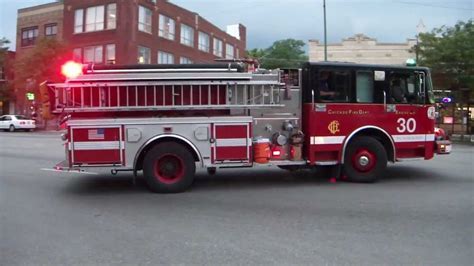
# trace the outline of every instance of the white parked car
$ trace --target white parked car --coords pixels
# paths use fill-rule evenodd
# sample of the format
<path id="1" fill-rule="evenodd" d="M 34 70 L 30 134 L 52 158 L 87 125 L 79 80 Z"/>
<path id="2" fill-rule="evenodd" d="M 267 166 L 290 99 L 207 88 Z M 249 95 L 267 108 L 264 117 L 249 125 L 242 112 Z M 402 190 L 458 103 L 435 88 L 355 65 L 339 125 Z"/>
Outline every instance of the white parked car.
<path id="1" fill-rule="evenodd" d="M 33 120 L 29 119 L 22 115 L 5 115 L 0 117 L 0 130 L 10 130 L 8 131 L 13 132 L 16 130 L 26 130 L 33 131 L 36 127 L 36 122 Z"/>

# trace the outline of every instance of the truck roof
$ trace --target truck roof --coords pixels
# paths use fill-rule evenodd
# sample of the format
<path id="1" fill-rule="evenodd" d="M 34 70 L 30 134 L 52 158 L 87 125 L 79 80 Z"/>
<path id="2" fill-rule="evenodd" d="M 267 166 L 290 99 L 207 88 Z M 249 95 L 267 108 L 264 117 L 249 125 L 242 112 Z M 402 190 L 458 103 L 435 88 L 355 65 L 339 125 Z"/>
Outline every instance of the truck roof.
<path id="1" fill-rule="evenodd" d="M 350 62 L 343 62 L 330 61 L 326 62 L 308 62 L 304 64 L 304 68 L 310 66 L 332 67 L 351 68 L 357 67 L 358 68 L 367 68 L 374 69 L 372 68 L 385 69 L 393 69 L 404 70 L 409 69 L 418 70 L 429 71 L 429 68 L 425 67 L 415 66 L 391 65 L 373 64 L 362 64 Z"/>

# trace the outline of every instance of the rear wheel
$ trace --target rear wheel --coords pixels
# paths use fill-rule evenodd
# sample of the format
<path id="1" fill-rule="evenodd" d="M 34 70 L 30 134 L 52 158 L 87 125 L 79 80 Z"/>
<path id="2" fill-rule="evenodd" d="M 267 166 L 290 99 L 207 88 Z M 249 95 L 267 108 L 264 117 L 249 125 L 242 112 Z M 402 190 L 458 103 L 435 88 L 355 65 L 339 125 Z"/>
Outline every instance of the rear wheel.
<path id="1" fill-rule="evenodd" d="M 9 130 L 9 132 L 14 132 L 15 130 L 15 126 L 14 125 L 10 125 Z"/>
<path id="2" fill-rule="evenodd" d="M 195 171 L 195 162 L 192 154 L 182 145 L 172 142 L 165 142 L 153 147 L 145 156 L 143 169 L 146 182 L 151 191 L 159 193 L 175 193 L 182 192 L 189 188 L 193 182 Z"/>
<path id="3" fill-rule="evenodd" d="M 348 181 L 359 182 L 375 182 L 386 168 L 387 164 L 387 155 L 385 149 L 381 143 L 372 137 L 357 137 L 351 141 L 346 151 L 344 161 L 344 171 Z"/>

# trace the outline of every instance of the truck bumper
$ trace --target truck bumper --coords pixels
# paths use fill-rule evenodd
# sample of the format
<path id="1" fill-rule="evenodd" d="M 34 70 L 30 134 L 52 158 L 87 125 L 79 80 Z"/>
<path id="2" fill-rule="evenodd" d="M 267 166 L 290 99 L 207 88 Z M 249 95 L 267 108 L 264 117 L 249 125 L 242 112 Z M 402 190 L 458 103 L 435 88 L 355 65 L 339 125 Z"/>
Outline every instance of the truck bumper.
<path id="1" fill-rule="evenodd" d="M 435 141 L 436 145 L 435 143 L 436 154 L 450 154 L 452 150 L 452 142 L 448 140 L 438 140 L 440 141 Z"/>

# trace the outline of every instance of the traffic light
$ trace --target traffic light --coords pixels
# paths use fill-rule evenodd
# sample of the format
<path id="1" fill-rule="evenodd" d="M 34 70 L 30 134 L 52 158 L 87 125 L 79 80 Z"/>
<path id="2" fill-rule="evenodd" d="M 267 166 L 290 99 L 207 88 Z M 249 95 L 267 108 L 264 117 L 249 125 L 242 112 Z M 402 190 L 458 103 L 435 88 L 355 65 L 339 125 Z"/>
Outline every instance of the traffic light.
<path id="1" fill-rule="evenodd" d="M 31 92 L 27 92 L 29 93 L 26 93 L 26 96 L 29 101 L 34 101 L 35 99 L 35 94 Z"/>
<path id="2" fill-rule="evenodd" d="M 39 85 L 40 99 L 42 111 L 42 115 L 44 119 L 51 119 L 52 117 L 50 107 L 51 106 L 49 93 L 46 80 Z"/>

